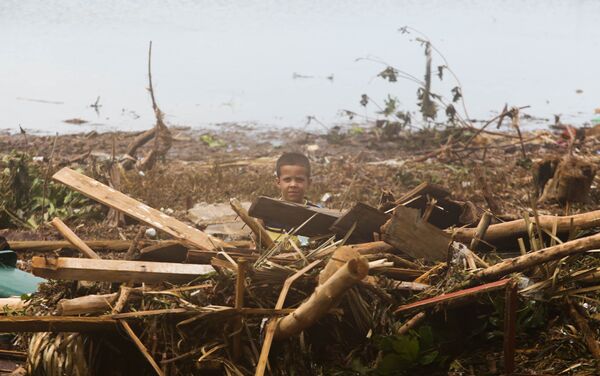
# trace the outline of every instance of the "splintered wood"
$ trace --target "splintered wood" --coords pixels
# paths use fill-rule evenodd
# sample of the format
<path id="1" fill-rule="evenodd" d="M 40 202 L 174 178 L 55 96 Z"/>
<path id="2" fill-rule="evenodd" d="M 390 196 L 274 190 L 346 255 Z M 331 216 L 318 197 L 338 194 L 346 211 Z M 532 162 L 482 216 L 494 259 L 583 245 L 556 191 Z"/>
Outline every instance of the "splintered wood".
<path id="1" fill-rule="evenodd" d="M 53 179 L 70 187 L 92 199 L 122 212 L 148 225 L 165 232 L 174 237 L 185 241 L 200 249 L 212 250 L 223 247 L 225 243 L 175 219 L 93 179 L 77 172 L 67 167 L 65 167 L 53 175 Z"/>

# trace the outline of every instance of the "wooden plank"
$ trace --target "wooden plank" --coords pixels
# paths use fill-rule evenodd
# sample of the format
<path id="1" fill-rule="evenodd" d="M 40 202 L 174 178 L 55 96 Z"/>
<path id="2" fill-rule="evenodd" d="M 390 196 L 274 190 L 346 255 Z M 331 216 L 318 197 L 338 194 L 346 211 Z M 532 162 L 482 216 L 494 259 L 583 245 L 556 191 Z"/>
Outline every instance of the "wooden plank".
<path id="1" fill-rule="evenodd" d="M 170 262 L 181 263 L 185 261 L 187 257 L 188 247 L 187 247 L 179 241 L 167 241 L 147 247 L 140 250 L 140 254 L 138 260 L 144 261 L 165 262 Z"/>
<path id="2" fill-rule="evenodd" d="M 423 258 L 429 261 L 446 261 L 448 248 L 451 240 L 450 236 L 438 228 L 426 222 L 421 219 L 418 210 L 400 206 L 394 210 L 394 214 L 390 220 L 382 227 L 383 235 L 383 241 L 393 246 L 399 250 L 415 258 Z"/>
<path id="3" fill-rule="evenodd" d="M 351 238 L 358 241 L 365 242 L 370 242 L 374 241 L 373 234 L 381 232 L 381 227 L 390 219 L 391 215 L 382 212 L 375 208 L 363 203 L 357 203 L 352 208 L 333 223 L 331 230 L 343 237 L 353 226 L 356 222 L 356 227 L 353 232 Z"/>
<path id="4" fill-rule="evenodd" d="M 73 245 L 69 241 L 63 240 L 36 240 L 26 241 L 8 240 L 10 250 L 17 251 L 48 252 L 63 248 L 73 248 Z M 97 250 L 109 250 L 117 252 L 121 252 L 126 251 L 130 247 L 131 241 L 127 240 L 83 240 L 90 248 Z M 143 240 L 141 243 L 148 246 L 158 243 L 157 241 L 153 241 Z"/>
<path id="5" fill-rule="evenodd" d="M 138 261 L 110 260 L 95 260 L 75 258 L 32 257 L 32 270 L 34 275 L 41 276 L 52 279 L 76 280 L 93 281 L 155 283 L 165 282 L 178 283 L 186 283 L 201 275 L 214 271 L 212 267 L 207 265 L 166 263 L 161 263 Z"/>
<path id="6" fill-rule="evenodd" d="M 249 215 L 263 220 L 267 226 L 273 227 L 282 228 L 288 231 L 293 228 L 297 228 L 314 215 L 317 214 L 295 234 L 305 236 L 316 236 L 330 233 L 330 228 L 333 224 L 341 215 L 340 211 L 315 207 L 311 207 L 295 203 L 284 201 L 263 196 L 259 196 L 252 204 L 248 212 Z"/>
<path id="7" fill-rule="evenodd" d="M 110 318 L 87 317 L 69 316 L 4 316 L 0 318 L 0 332 L 7 333 L 34 332 L 84 332 L 115 331 L 118 329 L 118 322 Z"/>
<path id="8" fill-rule="evenodd" d="M 442 294 L 432 298 L 421 300 L 414 303 L 408 304 L 398 307 L 395 311 L 395 313 L 400 313 L 416 309 L 422 309 L 429 308 L 438 304 L 445 303 L 447 304 L 451 302 L 455 303 L 472 296 L 497 290 L 505 288 L 512 279 L 504 279 L 494 282 L 446 294 Z"/>
<path id="9" fill-rule="evenodd" d="M 60 218 L 56 217 L 50 222 L 67 240 L 87 257 L 93 259 L 100 259 L 100 256 L 95 252 L 73 232 Z"/>
<path id="10" fill-rule="evenodd" d="M 85 195 L 90 198 L 124 213 L 148 225 L 163 231 L 176 238 L 187 242 L 201 249 L 213 250 L 217 248 L 225 246 L 225 243 L 175 219 L 132 198 L 91 178 L 65 167 L 53 175 L 53 179 L 66 185 Z"/>

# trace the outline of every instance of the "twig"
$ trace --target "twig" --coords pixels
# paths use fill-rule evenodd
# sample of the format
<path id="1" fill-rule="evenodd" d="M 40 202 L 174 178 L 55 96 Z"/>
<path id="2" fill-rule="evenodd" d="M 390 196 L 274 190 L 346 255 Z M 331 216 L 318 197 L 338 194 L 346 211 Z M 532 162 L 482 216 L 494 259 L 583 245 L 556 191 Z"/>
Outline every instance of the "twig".
<path id="1" fill-rule="evenodd" d="M 154 359 L 149 353 L 147 349 L 137 336 L 130 326 L 126 321 L 119 320 L 119 322 L 136 346 L 151 365 L 155 371 L 158 376 L 164 376 L 162 369 L 158 365 Z"/>

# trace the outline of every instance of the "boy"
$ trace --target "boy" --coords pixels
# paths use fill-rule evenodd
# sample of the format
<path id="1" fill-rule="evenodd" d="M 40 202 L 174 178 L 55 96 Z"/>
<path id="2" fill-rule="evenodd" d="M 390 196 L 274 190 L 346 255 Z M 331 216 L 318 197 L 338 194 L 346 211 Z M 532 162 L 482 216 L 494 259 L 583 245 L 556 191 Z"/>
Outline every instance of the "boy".
<path id="1" fill-rule="evenodd" d="M 308 205 L 308 203 L 304 196 L 306 192 L 309 188 L 311 183 L 310 175 L 311 171 L 310 167 L 310 163 L 307 157 L 300 153 L 285 153 L 280 156 L 276 163 L 276 184 L 280 191 L 282 200 Z"/>
<path id="2" fill-rule="evenodd" d="M 291 152 L 282 154 L 276 163 L 276 184 L 280 191 L 280 199 L 286 201 L 302 204 L 306 206 L 316 206 L 306 200 L 305 194 L 310 187 L 311 181 L 311 170 L 310 163 L 307 157 L 300 153 Z M 281 240 L 284 232 L 284 227 L 276 223 L 269 223 L 265 222 L 264 225 L 271 238 L 276 241 Z M 295 236 L 291 239 L 297 244 L 303 246 L 308 245 L 308 238 L 301 236 Z"/>

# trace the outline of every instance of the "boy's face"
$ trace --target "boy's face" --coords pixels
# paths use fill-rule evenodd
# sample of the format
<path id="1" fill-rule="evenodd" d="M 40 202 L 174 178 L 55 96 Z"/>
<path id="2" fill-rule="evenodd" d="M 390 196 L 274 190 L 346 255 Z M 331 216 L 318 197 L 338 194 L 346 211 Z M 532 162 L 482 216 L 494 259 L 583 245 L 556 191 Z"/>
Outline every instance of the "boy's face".
<path id="1" fill-rule="evenodd" d="M 284 165 L 280 167 L 280 172 L 279 177 L 276 178 L 276 183 L 281 193 L 282 198 L 287 201 L 299 203 L 303 203 L 305 194 L 310 185 L 310 179 L 307 174 L 306 168 L 298 165 Z"/>

